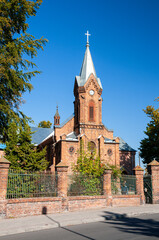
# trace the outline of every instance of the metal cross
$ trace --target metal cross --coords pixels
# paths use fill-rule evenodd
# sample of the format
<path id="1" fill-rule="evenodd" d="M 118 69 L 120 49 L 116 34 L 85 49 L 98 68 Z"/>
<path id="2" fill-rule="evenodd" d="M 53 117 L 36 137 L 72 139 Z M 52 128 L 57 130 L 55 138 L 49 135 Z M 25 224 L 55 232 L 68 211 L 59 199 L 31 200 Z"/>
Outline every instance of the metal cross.
<path id="1" fill-rule="evenodd" d="M 85 32 L 85 34 L 87 37 L 87 44 L 89 44 L 89 37 L 91 34 L 90 35 L 88 29 L 86 34 Z"/>

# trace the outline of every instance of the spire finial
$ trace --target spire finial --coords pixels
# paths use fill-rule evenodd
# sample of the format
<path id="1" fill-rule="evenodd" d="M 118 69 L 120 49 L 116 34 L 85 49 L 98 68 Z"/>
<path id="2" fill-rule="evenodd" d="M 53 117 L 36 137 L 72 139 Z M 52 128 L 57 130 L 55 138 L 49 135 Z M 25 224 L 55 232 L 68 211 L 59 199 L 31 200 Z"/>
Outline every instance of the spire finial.
<path id="1" fill-rule="evenodd" d="M 91 33 L 90 35 L 88 29 L 86 34 L 85 32 L 85 34 L 87 37 L 87 42 L 86 46 L 89 46 L 89 36 L 91 36 Z"/>

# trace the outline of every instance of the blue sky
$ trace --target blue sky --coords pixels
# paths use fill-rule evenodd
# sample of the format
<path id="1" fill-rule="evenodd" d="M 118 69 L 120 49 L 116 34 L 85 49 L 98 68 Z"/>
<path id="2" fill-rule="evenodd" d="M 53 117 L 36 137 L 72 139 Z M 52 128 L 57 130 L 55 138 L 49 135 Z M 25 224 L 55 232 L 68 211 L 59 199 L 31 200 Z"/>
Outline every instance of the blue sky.
<path id="1" fill-rule="evenodd" d="M 158 106 L 154 99 L 159 96 L 159 10 L 159 0 L 83 0 L 77 1 L 67 0 L 44 0 L 36 16 L 28 19 L 29 27 L 28 32 L 32 34 L 37 38 L 43 36 L 49 40 L 44 50 L 38 52 L 38 56 L 34 61 L 38 65 L 38 69 L 43 72 L 39 75 L 31 80 L 34 87 L 30 94 L 28 93 L 24 94 L 25 103 L 21 108 L 25 114 L 33 118 L 36 127 L 41 120 L 48 120 L 52 122 L 56 109 L 57 102 L 62 122 L 74 112 L 73 103 L 74 99 L 73 90 L 75 76 L 79 74 L 85 52 L 86 38 L 85 34 L 88 29 L 91 34 L 90 41 L 90 49 L 97 75 L 101 80 L 103 87 L 103 123 L 109 128 L 114 130 L 114 135 L 122 137 L 129 145 L 137 150 L 140 142 L 144 137 L 144 131 L 149 120 L 143 111 L 147 105 L 151 105 Z M 138 155 L 135 162 L 138 163 Z"/>

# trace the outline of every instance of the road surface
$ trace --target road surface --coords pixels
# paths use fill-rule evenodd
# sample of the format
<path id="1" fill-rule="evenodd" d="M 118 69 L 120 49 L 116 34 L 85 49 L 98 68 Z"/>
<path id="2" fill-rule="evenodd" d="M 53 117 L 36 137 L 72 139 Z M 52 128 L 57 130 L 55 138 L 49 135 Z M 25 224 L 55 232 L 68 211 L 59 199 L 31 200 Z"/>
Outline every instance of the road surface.
<path id="1" fill-rule="evenodd" d="M 19 234 L 12 235 L 8 236 L 0 237 L 0 240 L 76 240 L 106 240 L 123 240 L 127 239 L 129 240 L 138 239 L 143 240 L 147 239 L 148 240 L 159 239 L 159 214 L 153 214 L 149 215 L 145 215 L 137 216 L 129 218 L 123 218 L 113 219 L 113 214 L 111 218 L 104 220 L 106 221 L 100 222 L 92 223 L 66 227 L 62 227 L 34 232 Z"/>

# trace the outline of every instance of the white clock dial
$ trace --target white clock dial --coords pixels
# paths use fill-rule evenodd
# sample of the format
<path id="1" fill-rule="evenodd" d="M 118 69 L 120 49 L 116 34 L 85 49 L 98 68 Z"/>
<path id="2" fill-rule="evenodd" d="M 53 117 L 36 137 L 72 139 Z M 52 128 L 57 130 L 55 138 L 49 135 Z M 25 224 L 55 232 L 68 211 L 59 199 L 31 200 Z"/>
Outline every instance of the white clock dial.
<path id="1" fill-rule="evenodd" d="M 90 90 L 89 93 L 92 97 L 94 94 L 94 90 Z"/>

